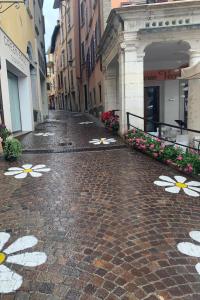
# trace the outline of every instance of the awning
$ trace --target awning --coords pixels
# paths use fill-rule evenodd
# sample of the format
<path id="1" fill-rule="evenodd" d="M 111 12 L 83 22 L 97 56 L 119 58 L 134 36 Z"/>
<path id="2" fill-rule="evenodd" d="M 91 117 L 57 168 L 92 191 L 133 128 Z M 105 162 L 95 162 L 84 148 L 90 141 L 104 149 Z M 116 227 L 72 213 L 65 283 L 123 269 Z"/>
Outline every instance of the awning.
<path id="1" fill-rule="evenodd" d="M 186 68 L 181 69 L 181 78 L 179 79 L 200 79 L 200 62 L 199 62 L 194 65 Z"/>

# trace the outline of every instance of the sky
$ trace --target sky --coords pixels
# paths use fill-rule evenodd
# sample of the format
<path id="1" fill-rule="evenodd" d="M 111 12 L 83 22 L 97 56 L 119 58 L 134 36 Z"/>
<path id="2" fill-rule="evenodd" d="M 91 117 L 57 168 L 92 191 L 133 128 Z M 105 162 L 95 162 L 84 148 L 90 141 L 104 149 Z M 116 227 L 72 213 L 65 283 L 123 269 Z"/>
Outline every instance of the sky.
<path id="1" fill-rule="evenodd" d="M 56 27 L 57 18 L 58 20 L 59 10 L 57 9 L 53 9 L 53 6 L 54 0 L 45 0 L 44 3 L 43 9 L 43 13 L 45 17 L 45 26 L 46 32 L 45 36 L 46 50 L 47 51 L 51 43 L 51 38 L 55 25 Z"/>

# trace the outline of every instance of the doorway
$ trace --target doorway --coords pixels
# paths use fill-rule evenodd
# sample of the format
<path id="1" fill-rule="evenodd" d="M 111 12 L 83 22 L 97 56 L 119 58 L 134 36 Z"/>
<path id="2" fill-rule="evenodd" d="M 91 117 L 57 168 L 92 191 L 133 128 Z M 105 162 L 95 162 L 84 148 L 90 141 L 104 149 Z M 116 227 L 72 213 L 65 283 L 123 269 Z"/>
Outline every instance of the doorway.
<path id="1" fill-rule="evenodd" d="M 145 130 L 147 132 L 156 132 L 157 130 L 157 124 L 151 123 L 154 122 L 159 122 L 159 105 L 160 91 L 160 87 L 158 86 L 152 86 L 148 87 L 145 87 L 144 92 L 144 106 Z"/>
<path id="2" fill-rule="evenodd" d="M 21 120 L 20 103 L 19 95 L 18 80 L 17 76 L 9 72 L 8 73 L 8 81 L 9 89 L 10 105 L 12 124 L 12 132 L 17 132 L 22 130 Z"/>
<path id="3" fill-rule="evenodd" d="M 84 85 L 84 92 L 85 106 L 85 111 L 88 111 L 88 105 L 87 92 L 87 85 Z"/>

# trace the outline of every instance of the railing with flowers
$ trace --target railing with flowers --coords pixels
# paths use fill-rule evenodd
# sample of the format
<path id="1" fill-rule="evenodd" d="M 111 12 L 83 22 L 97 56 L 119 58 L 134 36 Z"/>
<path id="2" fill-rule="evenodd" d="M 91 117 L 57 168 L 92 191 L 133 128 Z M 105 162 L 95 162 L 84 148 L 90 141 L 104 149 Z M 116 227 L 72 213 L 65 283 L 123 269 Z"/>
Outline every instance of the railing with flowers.
<path id="1" fill-rule="evenodd" d="M 195 144 L 191 144 L 181 143 L 174 141 L 168 137 L 163 136 L 162 126 L 167 126 L 176 129 L 178 133 L 191 132 L 195 134 L 200 134 L 200 131 L 188 129 L 181 127 L 165 123 L 161 123 L 150 121 L 136 115 L 129 113 L 127 113 L 128 132 L 125 137 L 127 142 L 130 146 L 148 154 L 149 155 L 158 160 L 164 162 L 177 168 L 182 171 L 189 173 L 192 173 L 196 175 L 200 175 L 200 167 L 199 142 Z M 138 118 L 144 120 L 144 121 L 153 123 L 159 128 L 155 134 L 143 131 L 132 124 L 130 124 L 130 116 Z M 182 136 L 178 134 L 177 136 Z"/>

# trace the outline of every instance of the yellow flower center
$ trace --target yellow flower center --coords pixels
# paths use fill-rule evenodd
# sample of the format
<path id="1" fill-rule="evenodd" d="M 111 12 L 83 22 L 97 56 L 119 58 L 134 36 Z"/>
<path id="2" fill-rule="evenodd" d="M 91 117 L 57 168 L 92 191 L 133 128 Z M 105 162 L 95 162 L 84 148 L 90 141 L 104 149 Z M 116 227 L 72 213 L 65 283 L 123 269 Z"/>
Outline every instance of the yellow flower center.
<path id="1" fill-rule="evenodd" d="M 6 255 L 2 252 L 0 252 L 0 265 L 3 264 L 6 259 Z"/>
<path id="2" fill-rule="evenodd" d="M 101 138 L 100 141 L 102 143 L 104 143 L 105 139 L 106 138 Z"/>
<path id="3" fill-rule="evenodd" d="M 30 173 L 33 172 L 32 169 L 26 169 L 22 172 L 26 173 Z"/>
<path id="4" fill-rule="evenodd" d="M 176 184 L 177 187 L 182 188 L 187 188 L 189 186 L 187 184 L 178 182 Z"/>

